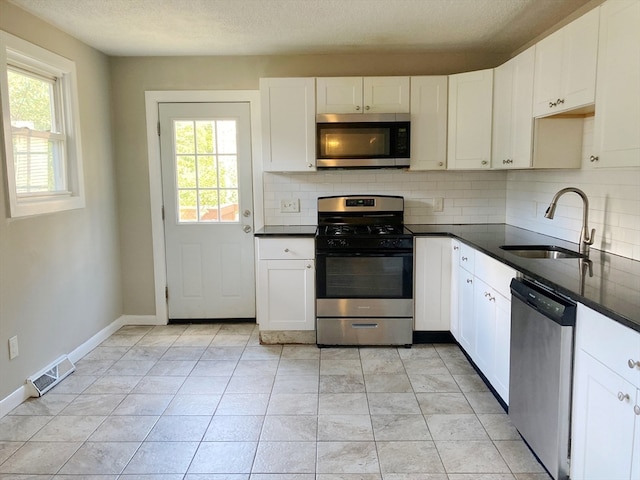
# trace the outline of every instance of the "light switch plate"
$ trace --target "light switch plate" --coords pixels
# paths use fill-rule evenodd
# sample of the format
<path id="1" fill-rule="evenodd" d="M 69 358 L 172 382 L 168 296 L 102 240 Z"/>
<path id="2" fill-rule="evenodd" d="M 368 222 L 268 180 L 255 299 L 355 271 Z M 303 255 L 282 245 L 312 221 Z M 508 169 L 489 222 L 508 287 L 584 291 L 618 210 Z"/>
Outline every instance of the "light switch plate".
<path id="1" fill-rule="evenodd" d="M 444 200 L 442 197 L 438 197 L 433 199 L 433 211 L 436 212 L 442 212 L 444 208 Z"/>

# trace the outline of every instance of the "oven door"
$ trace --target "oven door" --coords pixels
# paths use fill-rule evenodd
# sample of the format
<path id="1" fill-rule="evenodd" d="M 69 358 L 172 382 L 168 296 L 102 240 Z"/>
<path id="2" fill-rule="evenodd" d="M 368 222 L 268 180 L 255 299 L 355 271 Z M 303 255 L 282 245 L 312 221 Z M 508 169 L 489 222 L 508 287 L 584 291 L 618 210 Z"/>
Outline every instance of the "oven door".
<path id="1" fill-rule="evenodd" d="M 393 251 L 361 253 L 332 251 L 328 252 L 319 251 L 316 255 L 316 299 L 412 299 L 413 293 L 413 251 Z"/>

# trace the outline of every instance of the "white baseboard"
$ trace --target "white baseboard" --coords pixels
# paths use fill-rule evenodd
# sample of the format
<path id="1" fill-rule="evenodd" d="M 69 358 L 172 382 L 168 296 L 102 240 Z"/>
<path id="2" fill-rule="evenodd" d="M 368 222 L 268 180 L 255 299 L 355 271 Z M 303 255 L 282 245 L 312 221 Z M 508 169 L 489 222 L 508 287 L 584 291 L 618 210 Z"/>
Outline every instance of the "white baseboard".
<path id="1" fill-rule="evenodd" d="M 101 330 L 68 354 L 69 359 L 74 363 L 81 359 L 124 325 L 165 325 L 166 322 L 159 321 L 155 315 L 149 315 L 145 316 L 139 315 L 123 315 Z M 3 399 L 0 399 L 0 419 L 29 398 L 31 392 L 27 385 L 25 384 Z"/>
<path id="2" fill-rule="evenodd" d="M 3 399 L 0 399 L 0 419 L 6 415 L 25 401 L 31 396 L 30 391 L 26 384 L 25 384 L 12 393 L 8 396 Z"/>

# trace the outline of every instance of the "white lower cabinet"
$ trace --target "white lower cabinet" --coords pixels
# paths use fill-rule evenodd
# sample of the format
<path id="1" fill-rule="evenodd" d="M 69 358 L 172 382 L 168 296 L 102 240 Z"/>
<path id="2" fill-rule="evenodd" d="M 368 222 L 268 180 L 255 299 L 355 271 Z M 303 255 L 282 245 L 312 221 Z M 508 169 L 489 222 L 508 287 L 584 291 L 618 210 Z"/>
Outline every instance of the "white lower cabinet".
<path id="1" fill-rule="evenodd" d="M 461 345 L 506 404 L 508 404 L 510 347 L 510 311 L 511 305 L 509 289 L 510 282 L 517 272 L 504 264 L 470 248 L 462 243 L 459 247 L 459 261 L 456 274 L 457 313 L 458 333 L 456 338 Z"/>
<path id="2" fill-rule="evenodd" d="M 451 239 L 446 237 L 422 237 L 416 239 L 414 256 L 415 266 L 415 271 L 422 273 L 415 276 L 414 293 L 414 331 L 450 331 L 450 319 L 451 255 Z"/>
<path id="3" fill-rule="evenodd" d="M 282 238 L 256 238 L 257 278 L 257 321 L 261 330 L 284 331 L 294 331 L 315 330 L 315 276 L 314 239 L 282 237 Z"/>
<path id="4" fill-rule="evenodd" d="M 640 362 L 640 334 L 584 306 L 579 303 L 576 330 L 576 353 L 574 374 L 571 471 L 571 478 L 586 480 L 614 479 L 619 480 L 640 480 Z"/>

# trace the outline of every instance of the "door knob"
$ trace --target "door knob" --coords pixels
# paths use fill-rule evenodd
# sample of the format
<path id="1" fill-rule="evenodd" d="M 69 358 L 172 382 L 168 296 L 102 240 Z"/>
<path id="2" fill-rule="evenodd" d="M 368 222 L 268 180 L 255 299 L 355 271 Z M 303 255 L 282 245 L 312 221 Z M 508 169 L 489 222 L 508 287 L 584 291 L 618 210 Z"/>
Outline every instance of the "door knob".
<path id="1" fill-rule="evenodd" d="M 246 225 L 243 227 L 243 231 L 246 233 L 248 233 L 252 231 L 252 227 L 248 225 Z"/>

